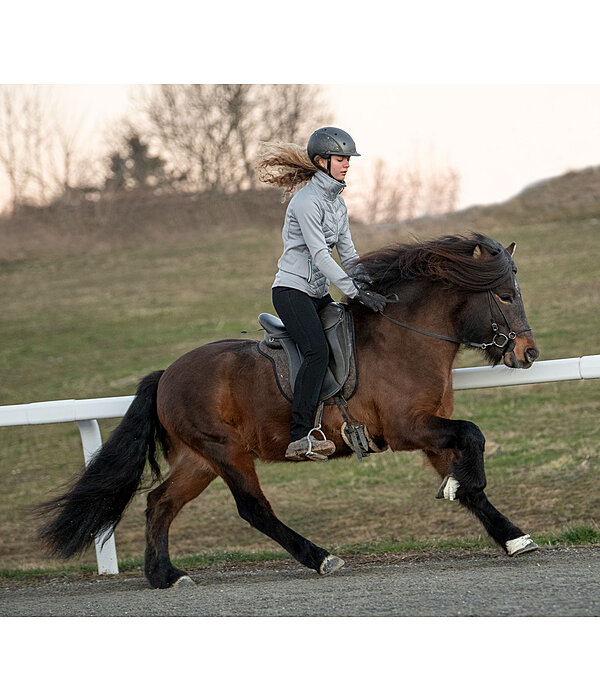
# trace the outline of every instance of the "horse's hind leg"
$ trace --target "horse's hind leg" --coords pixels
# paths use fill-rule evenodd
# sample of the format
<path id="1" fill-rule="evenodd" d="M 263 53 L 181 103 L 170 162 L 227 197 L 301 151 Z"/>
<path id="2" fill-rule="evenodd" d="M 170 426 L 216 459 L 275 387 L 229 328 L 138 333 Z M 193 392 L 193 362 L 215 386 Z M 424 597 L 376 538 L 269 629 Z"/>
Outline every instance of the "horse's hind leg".
<path id="1" fill-rule="evenodd" d="M 229 487 L 235 500 L 240 516 L 251 525 L 278 543 L 292 555 L 299 562 L 323 575 L 331 574 L 343 566 L 343 560 L 331 554 L 295 532 L 278 519 L 260 486 L 252 457 L 246 453 L 239 451 L 232 460 L 229 453 L 227 462 L 219 460 L 219 471 Z"/>
<path id="2" fill-rule="evenodd" d="M 202 492 L 215 478 L 216 474 L 205 460 L 185 446 L 181 446 L 170 452 L 175 455 L 169 459 L 172 469 L 167 479 L 157 488 L 148 493 L 146 515 L 146 534 L 145 575 L 152 586 L 156 588 L 169 588 L 178 582 L 182 584 L 191 582 L 185 571 L 175 568 L 170 561 L 168 546 L 168 531 L 171 523 L 183 506 Z"/>

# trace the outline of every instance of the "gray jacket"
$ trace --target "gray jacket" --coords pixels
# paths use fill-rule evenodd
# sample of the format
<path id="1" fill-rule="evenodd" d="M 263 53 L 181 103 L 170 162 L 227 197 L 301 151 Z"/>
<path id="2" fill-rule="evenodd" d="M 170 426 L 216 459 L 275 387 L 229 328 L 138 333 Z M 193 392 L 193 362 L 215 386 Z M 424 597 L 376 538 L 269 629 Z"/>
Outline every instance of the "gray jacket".
<path id="1" fill-rule="evenodd" d="M 327 294 L 331 282 L 349 297 L 355 297 L 358 289 L 347 272 L 358 257 L 351 238 L 346 206 L 340 194 L 345 185 L 319 170 L 306 185 L 291 198 L 287 209 L 282 234 L 284 250 L 278 262 L 278 270 L 273 287 L 284 286 L 300 290 L 313 297 L 321 298 Z M 334 246 L 337 250 L 344 270 L 334 260 L 331 255 Z"/>

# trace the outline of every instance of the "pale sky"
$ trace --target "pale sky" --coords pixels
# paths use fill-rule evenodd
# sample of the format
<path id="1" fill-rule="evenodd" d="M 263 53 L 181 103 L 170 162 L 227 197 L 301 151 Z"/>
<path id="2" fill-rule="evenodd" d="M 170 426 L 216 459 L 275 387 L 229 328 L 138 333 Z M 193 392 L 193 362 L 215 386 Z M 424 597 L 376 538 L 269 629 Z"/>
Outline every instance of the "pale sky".
<path id="1" fill-rule="evenodd" d="M 426 166 L 431 150 L 440 164 L 447 163 L 460 172 L 461 181 L 460 207 L 503 201 L 535 181 L 592 165 L 600 165 L 600 85 L 581 86 L 573 85 L 342 85 L 326 89 L 337 112 L 339 125 L 355 136 L 361 157 L 355 160 L 356 171 L 376 155 L 392 164 L 408 162 L 417 154 Z"/>
<path id="2" fill-rule="evenodd" d="M 600 85 L 451 85 L 338 84 L 322 86 L 323 94 L 335 115 L 334 124 L 352 133 L 362 156 L 353 160 L 348 182 L 356 187 L 367 178 L 375 160 L 380 157 L 395 167 L 419 162 L 423 168 L 450 165 L 459 172 L 461 179 L 460 207 L 504 201 L 535 181 L 592 165 L 600 165 Z M 102 142 L 104 129 L 111 119 L 125 113 L 134 85 L 63 85 L 59 87 L 65 109 L 74 119 L 78 114 L 85 115 L 86 142 L 89 147 Z M 0 181 L 0 207 L 7 203 L 7 189 Z"/>

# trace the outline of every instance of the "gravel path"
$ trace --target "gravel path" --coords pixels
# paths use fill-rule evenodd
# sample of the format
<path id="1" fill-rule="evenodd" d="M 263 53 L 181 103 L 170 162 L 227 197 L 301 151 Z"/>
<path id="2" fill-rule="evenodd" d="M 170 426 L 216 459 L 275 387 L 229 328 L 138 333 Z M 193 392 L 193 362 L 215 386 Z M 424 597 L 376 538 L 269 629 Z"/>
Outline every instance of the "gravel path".
<path id="1" fill-rule="evenodd" d="M 421 555 L 346 556 L 346 567 L 331 577 L 320 577 L 292 561 L 204 569 L 190 572 L 197 585 L 162 591 L 151 589 L 143 577 L 98 577 L 82 581 L 58 580 L 36 585 L 9 583 L 0 588 L 0 616 L 59 616 L 186 616 L 412 616 L 600 616 L 600 547 L 562 548 L 541 550 L 512 560 L 499 553 L 452 553 Z"/>

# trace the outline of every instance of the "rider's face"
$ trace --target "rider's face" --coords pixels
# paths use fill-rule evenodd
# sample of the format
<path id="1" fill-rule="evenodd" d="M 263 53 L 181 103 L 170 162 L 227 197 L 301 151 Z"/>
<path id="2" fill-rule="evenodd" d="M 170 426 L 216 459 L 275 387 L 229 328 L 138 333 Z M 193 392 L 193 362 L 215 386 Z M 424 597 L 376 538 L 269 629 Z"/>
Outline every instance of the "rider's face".
<path id="1" fill-rule="evenodd" d="M 339 181 L 343 181 L 349 168 L 350 164 L 350 156 L 337 156 L 335 155 L 331 157 L 331 176 L 335 179 Z"/>
<path id="2" fill-rule="evenodd" d="M 338 181 L 344 181 L 345 177 L 350 165 L 350 156 L 343 156 L 331 155 L 331 176 Z M 319 162 L 323 168 L 327 167 L 327 160 L 319 157 Z"/>

